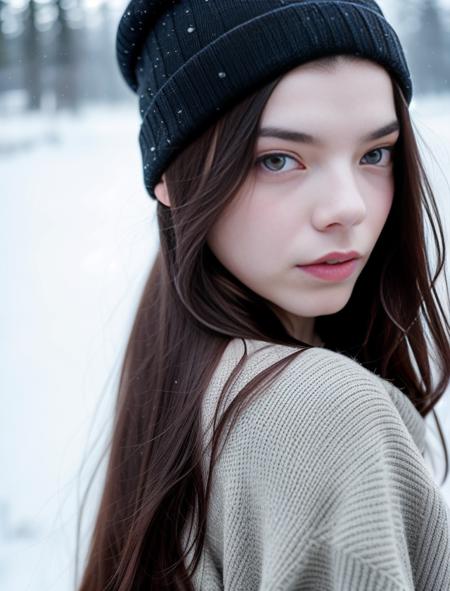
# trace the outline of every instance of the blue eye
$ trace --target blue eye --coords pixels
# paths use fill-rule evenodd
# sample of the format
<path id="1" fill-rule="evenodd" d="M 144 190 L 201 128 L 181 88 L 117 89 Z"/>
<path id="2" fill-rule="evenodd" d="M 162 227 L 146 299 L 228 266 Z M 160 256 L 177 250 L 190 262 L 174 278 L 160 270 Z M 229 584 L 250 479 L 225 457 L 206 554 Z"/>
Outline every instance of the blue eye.
<path id="1" fill-rule="evenodd" d="M 288 160 L 295 162 L 295 159 L 285 154 L 277 153 L 272 153 L 274 154 L 269 154 L 261 157 L 256 160 L 255 165 L 264 162 L 272 162 L 274 165 L 274 169 L 270 166 L 265 169 L 271 172 L 278 172 L 284 169 L 283 164 Z"/>
<path id="2" fill-rule="evenodd" d="M 380 155 L 383 151 L 387 152 L 390 157 L 388 162 L 385 164 L 380 166 L 387 166 L 391 163 L 394 150 L 393 146 L 390 147 L 378 148 L 367 153 L 364 157 L 365 158 L 375 155 Z M 382 154 L 380 159 L 375 156 L 375 161 L 369 162 L 367 163 L 370 165 L 375 165 L 379 164 L 382 158 Z"/>

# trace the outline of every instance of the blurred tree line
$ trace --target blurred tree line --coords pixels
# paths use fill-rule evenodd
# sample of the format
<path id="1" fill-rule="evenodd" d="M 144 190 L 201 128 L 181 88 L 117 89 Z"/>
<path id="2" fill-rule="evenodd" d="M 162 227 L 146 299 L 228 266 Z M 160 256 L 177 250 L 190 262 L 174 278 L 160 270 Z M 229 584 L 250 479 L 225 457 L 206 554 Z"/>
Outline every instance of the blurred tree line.
<path id="1" fill-rule="evenodd" d="M 17 91 L 9 94 L 20 98 L 19 102 L 24 109 L 77 109 L 81 103 L 88 101 L 123 101 L 132 96 L 120 78 L 115 59 L 115 33 L 118 21 L 127 1 L 117 0 L 119 4 L 101 0 L 0 0 L 0 104 L 9 91 Z M 416 94 L 450 92 L 450 3 L 447 7 L 442 0 L 394 0 L 396 8 L 396 19 L 394 23 L 403 43 L 412 72 Z"/>
<path id="2" fill-rule="evenodd" d="M 0 109 L 3 96 L 10 90 L 22 108 L 30 110 L 43 109 L 54 110 L 63 109 L 76 110 L 85 101 L 103 101 L 116 102 L 133 97 L 120 77 L 115 59 L 115 30 L 126 0 L 117 6 L 101 0 L 0 0 Z"/>

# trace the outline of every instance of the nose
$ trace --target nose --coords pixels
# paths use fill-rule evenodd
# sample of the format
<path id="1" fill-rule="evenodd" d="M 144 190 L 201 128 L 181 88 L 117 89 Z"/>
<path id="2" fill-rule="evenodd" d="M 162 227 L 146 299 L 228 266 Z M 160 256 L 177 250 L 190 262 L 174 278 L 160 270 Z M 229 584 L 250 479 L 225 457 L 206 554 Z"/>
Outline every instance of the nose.
<path id="1" fill-rule="evenodd" d="M 323 175 L 321 187 L 316 195 L 316 204 L 313 213 L 313 224 L 318 230 L 323 231 L 330 227 L 338 226 L 349 227 L 356 225 L 362 222 L 366 216 L 367 210 L 362 188 L 350 167 L 340 165 Z"/>

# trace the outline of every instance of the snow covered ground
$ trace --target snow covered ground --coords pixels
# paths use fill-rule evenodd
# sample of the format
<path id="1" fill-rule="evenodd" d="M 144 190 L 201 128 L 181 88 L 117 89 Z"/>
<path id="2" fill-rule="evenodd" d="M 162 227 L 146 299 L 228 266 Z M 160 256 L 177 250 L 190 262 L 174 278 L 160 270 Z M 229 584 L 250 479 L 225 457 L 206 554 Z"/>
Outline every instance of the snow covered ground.
<path id="1" fill-rule="evenodd" d="M 0 374 L 0 453 L 2 484 L 0 491 L 0 588 L 10 591 L 68 591 L 73 588 L 76 517 L 81 497 L 108 430 L 118 370 L 126 336 L 140 290 L 152 262 L 157 243 L 155 207 L 144 191 L 137 137 L 140 119 L 134 106 L 90 108 L 79 115 L 0 116 L 0 173 L 1 183 L 0 228 L 2 275 L 0 356 L 3 362 Z M 447 230 L 450 226 L 450 96 L 414 102 L 412 108 L 417 127 L 434 152 L 437 161 L 427 159 Z M 450 446 L 450 394 L 436 408 Z M 450 504 L 450 478 L 443 490 Z M 95 485 L 88 512 L 91 516 L 95 502 Z M 442 458 L 437 462 L 437 479 L 441 480 Z"/>

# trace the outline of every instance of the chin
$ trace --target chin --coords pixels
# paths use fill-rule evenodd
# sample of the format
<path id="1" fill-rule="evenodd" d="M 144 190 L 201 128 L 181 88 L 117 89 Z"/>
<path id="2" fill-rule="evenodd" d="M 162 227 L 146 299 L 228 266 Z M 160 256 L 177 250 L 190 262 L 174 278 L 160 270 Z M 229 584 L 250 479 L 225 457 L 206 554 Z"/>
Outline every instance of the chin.
<path id="1" fill-rule="evenodd" d="M 279 306 L 283 309 L 290 313 L 300 317 L 311 318 L 322 316 L 331 315 L 341 311 L 347 304 L 350 298 L 351 294 L 344 298 L 336 298 L 330 301 L 330 297 L 323 302 L 317 301 L 311 302 L 310 306 L 306 305 L 298 306 Z"/>

